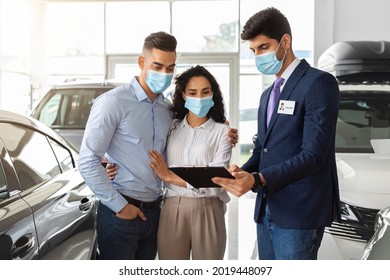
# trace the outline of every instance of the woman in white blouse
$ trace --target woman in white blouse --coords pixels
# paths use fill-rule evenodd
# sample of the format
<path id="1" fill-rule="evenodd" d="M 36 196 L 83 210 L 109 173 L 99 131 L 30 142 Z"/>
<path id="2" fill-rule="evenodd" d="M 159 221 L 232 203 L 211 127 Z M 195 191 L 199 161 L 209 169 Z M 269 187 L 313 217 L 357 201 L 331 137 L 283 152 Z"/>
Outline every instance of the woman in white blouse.
<path id="1" fill-rule="evenodd" d="M 228 167 L 231 156 L 232 147 L 226 135 L 229 128 L 226 122 L 223 99 L 218 83 L 211 73 L 200 65 L 190 68 L 176 77 L 172 110 L 175 114 L 167 144 L 167 165 L 162 155 L 153 150 L 149 155 L 151 159 L 150 165 L 165 183 L 166 191 L 160 218 L 158 234 L 158 253 L 159 259 L 223 259 L 226 245 L 226 231 L 224 215 L 226 208 L 226 204 L 230 199 L 224 188 L 194 188 L 189 184 L 169 170 L 167 166 L 223 166 Z"/>

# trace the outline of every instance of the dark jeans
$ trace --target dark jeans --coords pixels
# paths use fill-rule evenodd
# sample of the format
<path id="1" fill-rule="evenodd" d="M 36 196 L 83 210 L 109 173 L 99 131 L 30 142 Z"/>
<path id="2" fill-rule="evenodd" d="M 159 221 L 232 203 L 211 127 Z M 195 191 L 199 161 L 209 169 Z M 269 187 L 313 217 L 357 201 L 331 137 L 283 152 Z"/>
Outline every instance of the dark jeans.
<path id="1" fill-rule="evenodd" d="M 260 260 L 313 260 L 317 259 L 317 255 L 324 233 L 324 228 L 318 229 L 288 229 L 279 227 L 273 222 L 272 217 L 265 199 L 262 202 L 266 204 L 262 208 L 262 222 L 257 224 L 258 251 Z"/>
<path id="2" fill-rule="evenodd" d="M 146 210 L 141 208 L 147 219 L 145 222 L 138 217 L 133 220 L 125 220 L 118 218 L 114 212 L 100 202 L 98 209 L 97 223 L 99 259 L 108 260 L 153 260 L 156 258 L 157 250 L 157 233 L 159 220 L 160 208 Z"/>

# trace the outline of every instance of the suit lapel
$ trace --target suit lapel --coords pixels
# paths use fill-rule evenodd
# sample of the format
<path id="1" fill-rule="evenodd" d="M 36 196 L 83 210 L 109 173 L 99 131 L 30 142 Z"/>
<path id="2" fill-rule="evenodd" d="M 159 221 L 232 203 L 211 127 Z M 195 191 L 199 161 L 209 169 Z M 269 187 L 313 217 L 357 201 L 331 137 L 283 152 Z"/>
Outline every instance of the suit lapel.
<path id="1" fill-rule="evenodd" d="M 303 59 L 301 61 L 288 79 L 283 88 L 280 96 L 280 100 L 289 100 L 289 98 L 294 89 L 302 77 L 303 77 L 310 65 Z M 265 133 L 265 135 L 264 142 L 268 137 L 268 136 L 274 125 L 278 117 L 277 110 L 279 103 L 277 103 L 273 112 L 268 128 Z M 271 90 L 269 90 L 268 95 L 266 100 L 268 100 L 269 96 Z M 265 114 L 267 106 L 265 104 L 265 108 L 263 108 Z M 264 124 L 264 129 L 265 127 L 265 122 Z"/>
<path id="2" fill-rule="evenodd" d="M 298 65 L 289 78 L 284 87 L 281 93 L 280 99 L 283 100 L 288 100 L 289 97 L 293 90 L 304 75 L 310 66 L 307 62 L 303 59 Z"/>
<path id="3" fill-rule="evenodd" d="M 258 131 L 259 135 L 258 136 L 260 140 L 263 139 L 265 139 L 266 131 L 267 133 L 266 122 L 266 115 L 268 102 L 271 91 L 273 85 L 267 89 L 266 90 L 262 95 L 259 109 L 258 114 Z"/>

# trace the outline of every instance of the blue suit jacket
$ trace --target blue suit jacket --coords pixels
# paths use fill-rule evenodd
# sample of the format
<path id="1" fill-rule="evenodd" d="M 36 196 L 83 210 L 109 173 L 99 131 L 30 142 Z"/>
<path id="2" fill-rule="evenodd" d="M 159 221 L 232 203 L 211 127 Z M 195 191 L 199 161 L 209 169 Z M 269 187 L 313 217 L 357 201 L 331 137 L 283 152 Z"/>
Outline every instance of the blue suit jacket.
<path id="1" fill-rule="evenodd" d="M 292 115 L 277 113 L 277 107 L 273 112 L 268 129 L 266 127 L 266 115 L 268 100 L 272 86 L 264 91 L 261 97 L 258 113 L 258 135 L 252 157 L 241 167 L 249 172 L 257 171 L 262 173 L 268 185 L 257 194 L 254 221 L 259 222 L 263 194 L 266 197 L 273 221 L 276 225 L 286 228 L 311 229 L 329 226 L 334 219 L 340 220 L 339 201 L 339 191 L 335 157 L 335 133 L 339 104 L 339 89 L 336 79 L 330 74 L 311 67 L 306 61 L 302 60 L 293 72 L 285 84 L 279 100 L 287 100 L 295 102 L 294 110 Z"/>

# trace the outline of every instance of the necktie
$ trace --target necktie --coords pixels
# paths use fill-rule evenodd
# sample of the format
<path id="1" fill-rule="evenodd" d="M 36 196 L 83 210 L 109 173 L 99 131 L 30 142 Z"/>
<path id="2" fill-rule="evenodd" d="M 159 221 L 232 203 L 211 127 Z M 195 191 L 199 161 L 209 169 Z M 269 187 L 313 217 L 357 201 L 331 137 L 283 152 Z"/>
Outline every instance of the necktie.
<path id="1" fill-rule="evenodd" d="M 270 94 L 267 110 L 267 128 L 269 123 L 276 104 L 280 96 L 280 88 L 284 81 L 284 79 L 282 78 L 277 78 L 274 83 L 274 85 Z"/>

